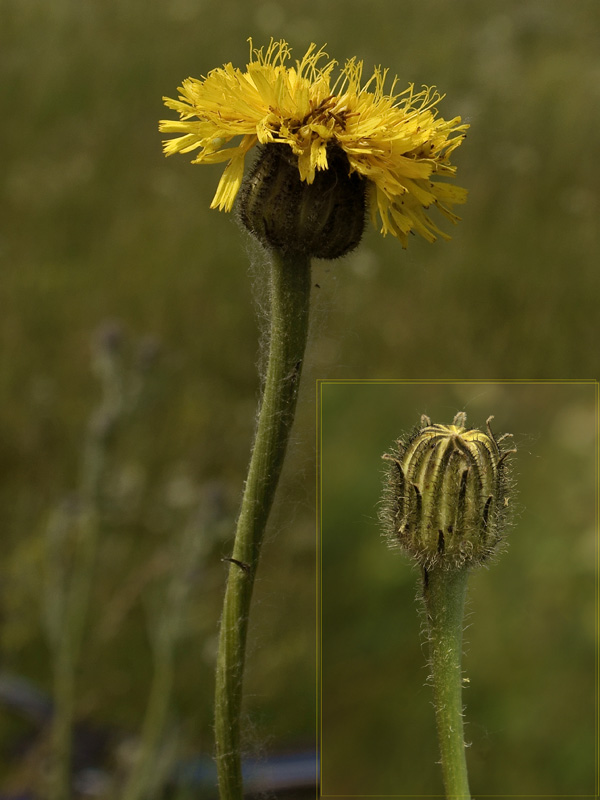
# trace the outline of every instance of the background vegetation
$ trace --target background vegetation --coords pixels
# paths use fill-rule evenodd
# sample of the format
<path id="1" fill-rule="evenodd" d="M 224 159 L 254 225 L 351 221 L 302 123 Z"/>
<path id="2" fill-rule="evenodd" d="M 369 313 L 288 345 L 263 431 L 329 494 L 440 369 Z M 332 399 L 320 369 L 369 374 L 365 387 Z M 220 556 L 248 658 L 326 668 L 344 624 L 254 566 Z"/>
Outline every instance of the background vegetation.
<path id="1" fill-rule="evenodd" d="M 196 0 L 75 2 L 71 0 L 4 0 L 0 5 L 0 51 L 4 165 L 1 187 L 0 374 L 1 668 L 49 694 L 54 679 L 47 630 L 48 588 L 60 584 L 47 557 L 48 531 L 57 509 L 76 507 L 88 420 L 100 401 L 90 353 L 117 319 L 123 331 L 119 354 L 129 381 L 144 380 L 141 400 L 111 438 L 102 489 L 103 521 L 91 607 L 77 680 L 77 719 L 109 738 L 103 754 L 113 775 L 126 768 L 146 705 L 152 673 L 152 636 L 183 532 L 194 522 L 209 542 L 193 572 L 178 644 L 171 718 L 181 757 L 211 754 L 212 681 L 217 623 L 231 536 L 250 446 L 257 394 L 257 323 L 253 298 L 260 286 L 261 258 L 230 217 L 208 209 L 221 168 L 190 166 L 184 156 L 164 161 L 156 121 L 168 115 L 161 102 L 188 75 L 199 76 L 227 61 L 246 64 L 250 34 L 257 45 L 284 36 L 300 55 L 309 42 L 327 42 L 330 55 L 387 66 L 404 81 L 438 86 L 446 95 L 439 113 L 462 116 L 473 125 L 455 160 L 470 197 L 450 243 L 411 241 L 408 250 L 368 229 L 358 252 L 337 263 L 316 263 L 312 336 L 295 434 L 257 588 L 248 678 L 248 752 L 274 753 L 311 747 L 315 733 L 315 378 L 589 378 L 598 376 L 600 161 L 600 8 L 595 0 L 458 0 L 371 0 L 323 0 L 318 4 Z M 521 710 L 537 648 L 516 594 L 502 601 L 519 624 L 501 618 L 506 651 L 518 660 L 521 690 L 504 706 L 513 673 L 503 674 L 504 655 L 474 640 L 497 629 L 499 614 L 485 609 L 512 563 L 522 587 L 541 536 L 556 548 L 534 591 L 533 618 L 555 604 L 535 634 L 551 663 L 539 668 L 553 697 L 560 677 L 570 676 L 562 700 L 578 710 L 591 683 L 589 603 L 593 550 L 561 560 L 565 531 L 530 523 L 494 570 L 477 576 L 472 650 L 479 662 L 468 709 L 488 729 L 484 792 L 574 792 L 591 781 L 589 715 L 577 726 L 555 710 L 533 729 L 526 723 L 548 696 L 541 687 L 534 710 Z M 39 780 L 45 753 L 44 730 L 8 707 L 0 716 L 0 783 L 8 794 L 25 791 Z M 533 437 L 548 466 L 555 462 L 554 418 L 566 405 L 534 390 L 524 417 L 509 393 L 473 411 L 477 422 L 496 412 L 499 428 Z M 405 741 L 384 703 L 365 743 L 350 723 L 326 744 L 324 778 L 337 788 L 341 769 L 363 748 L 375 759 L 383 741 Z M 552 501 L 557 520 L 572 514 L 582 536 L 591 523 L 576 487 L 593 481 L 587 439 L 560 503 L 539 475 L 520 490 L 523 505 L 539 509 Z M 421 655 L 415 648 L 414 575 L 383 552 L 383 573 L 373 569 L 367 593 L 392 594 L 405 609 L 410 662 L 398 669 L 397 684 L 418 672 Z M 377 478 L 371 473 L 370 493 L 349 513 L 343 491 L 326 502 L 337 537 L 366 512 L 371 530 L 357 531 L 381 554 L 373 520 Z M 425 392 L 376 436 L 376 460 L 396 435 L 435 403 Z M 366 758 L 356 785 L 401 793 L 396 766 L 379 778 Z M 415 774 L 432 771 L 420 792 L 436 786 L 432 728 Z M 568 570 L 563 606 L 547 583 L 555 566 Z M 426 688 L 416 689 L 410 725 L 426 723 Z M 329 569 L 326 591 L 348 595 L 347 572 Z M 375 629 L 364 648 L 398 647 Z M 582 616 L 572 636 L 556 641 L 555 618 L 565 638 L 572 612 Z M 524 759 L 514 759 L 508 786 L 500 777 L 518 742 Z M 360 699 L 368 684 L 343 680 L 347 696 Z M 444 419 L 456 412 L 463 398 L 451 396 L 440 409 Z M 589 394 L 563 402 L 583 409 L 589 432 Z M 328 653 L 341 658 L 344 642 L 332 633 Z M 575 651 L 576 672 L 554 665 Z M 540 753 L 557 754 L 544 771 Z M 71 554 L 67 545 L 60 568 L 68 571 Z M 406 774 L 407 791 L 417 791 L 416 778 Z M 352 442 L 352 419 L 340 440 Z M 571 592 L 583 572 L 581 596 Z"/>

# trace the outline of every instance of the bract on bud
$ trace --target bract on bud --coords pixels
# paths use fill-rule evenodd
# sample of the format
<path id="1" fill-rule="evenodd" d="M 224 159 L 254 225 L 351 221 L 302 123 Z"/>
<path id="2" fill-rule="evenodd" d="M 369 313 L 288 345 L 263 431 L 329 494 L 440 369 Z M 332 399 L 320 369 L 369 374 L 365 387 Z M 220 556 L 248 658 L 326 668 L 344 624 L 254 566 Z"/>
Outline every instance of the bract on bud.
<path id="1" fill-rule="evenodd" d="M 366 182 L 356 173 L 349 174 L 350 168 L 347 158 L 341 148 L 330 146 L 327 151 L 328 169 L 317 170 L 312 184 L 300 179 L 297 158 L 290 149 L 279 144 L 269 144 L 263 147 L 252 169 L 243 182 L 239 198 L 238 212 L 240 221 L 264 246 L 324 259 L 335 259 L 351 251 L 359 244 L 365 225 L 365 204 Z"/>
<path id="2" fill-rule="evenodd" d="M 502 540 L 509 520 L 509 487 L 507 456 L 516 450 L 503 450 L 502 443 L 510 434 L 496 438 L 490 427 L 491 417 L 486 421 L 486 431 L 466 428 L 466 415 L 460 412 L 450 425 L 432 424 L 428 417 L 422 417 L 420 426 L 406 439 L 397 440 L 395 451 L 382 457 L 390 463 L 382 515 L 390 541 L 397 544 L 427 569 L 437 566 L 450 569 L 473 566 L 482 563 L 492 555 Z"/>

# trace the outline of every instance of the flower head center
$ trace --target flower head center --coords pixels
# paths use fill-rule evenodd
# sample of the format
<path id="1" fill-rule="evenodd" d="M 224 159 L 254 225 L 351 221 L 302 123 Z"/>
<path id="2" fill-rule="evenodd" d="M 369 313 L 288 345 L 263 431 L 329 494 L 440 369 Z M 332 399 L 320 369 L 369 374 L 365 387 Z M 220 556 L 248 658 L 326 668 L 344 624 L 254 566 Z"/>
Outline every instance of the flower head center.
<path id="1" fill-rule="evenodd" d="M 349 114 L 348 109 L 341 109 L 337 111 L 334 110 L 338 102 L 338 97 L 331 95 L 326 98 L 307 114 L 303 120 L 303 124 L 309 124 L 313 122 L 317 124 L 326 124 L 332 122 L 337 125 L 343 130 L 345 130 L 347 118 Z"/>
<path id="2" fill-rule="evenodd" d="M 347 108 L 338 108 L 339 98 L 334 95 L 330 95 L 315 105 L 315 100 L 310 100 L 310 110 L 300 119 L 290 119 L 285 122 L 285 126 L 292 136 L 303 138 L 314 138 L 323 134 L 325 129 L 332 133 L 336 131 L 345 132 L 348 118 L 353 113 Z"/>

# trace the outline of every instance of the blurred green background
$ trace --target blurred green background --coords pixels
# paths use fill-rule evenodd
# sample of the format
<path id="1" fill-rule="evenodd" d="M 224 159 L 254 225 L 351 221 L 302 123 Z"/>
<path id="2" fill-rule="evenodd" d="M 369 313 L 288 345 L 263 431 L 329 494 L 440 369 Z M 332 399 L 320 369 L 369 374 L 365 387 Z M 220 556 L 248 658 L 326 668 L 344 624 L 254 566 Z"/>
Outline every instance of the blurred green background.
<path id="1" fill-rule="evenodd" d="M 0 51 L 4 165 L 0 190 L 0 356 L 1 668 L 50 692 L 53 672 L 43 626 L 46 533 L 54 510 L 71 502 L 78 489 L 85 429 L 100 392 L 89 354 L 98 328 L 118 319 L 124 332 L 123 358 L 134 378 L 141 376 L 138 350 L 159 347 L 143 402 L 112 443 L 104 495 L 106 510 L 84 652 L 78 675 L 78 718 L 135 737 L 146 703 L 152 671 L 151 633 L 179 534 L 199 512 L 211 543 L 195 573 L 177 659 L 172 716 L 183 754 L 212 753 L 211 708 L 216 630 L 232 531 L 248 457 L 259 388 L 256 299 L 260 302 L 262 259 L 231 216 L 208 210 L 222 168 L 190 166 L 187 157 L 162 157 L 157 120 L 169 115 L 162 103 L 188 75 L 199 77 L 224 62 L 247 63 L 249 35 L 256 45 L 284 36 L 299 57 L 313 40 L 341 62 L 356 54 L 367 70 L 381 63 L 407 83 L 435 85 L 446 94 L 439 111 L 445 118 L 461 114 L 472 126 L 456 157 L 460 184 L 471 192 L 451 242 L 430 245 L 414 236 L 407 251 L 369 227 L 358 251 L 340 262 L 315 264 L 312 332 L 295 432 L 259 576 L 248 669 L 246 748 L 249 753 L 304 749 L 315 737 L 315 378 L 586 378 L 598 376 L 600 163 L 600 8 L 596 0 L 461 0 L 452 4 L 441 0 L 323 0 L 318 4 L 243 0 L 96 1 L 4 0 L 0 5 Z M 0 714 L 0 786 L 19 790 L 35 781 L 45 750 L 32 750 L 33 728 L 13 709 Z M 420 402 L 377 443 L 377 454 L 425 409 Z M 588 767 L 566 760 L 555 788 L 574 785 Z M 502 403 L 476 417 L 496 413 L 501 429 L 519 430 Z M 497 722 L 480 714 L 491 733 L 504 725 L 500 690 Z M 474 602 L 477 636 L 483 636 L 484 601 Z M 490 687 L 480 678 L 472 693 L 488 704 Z M 515 712 L 501 734 L 513 749 Z M 588 735 L 568 740 L 577 753 L 589 745 Z M 415 725 L 421 721 L 426 689 L 420 689 Z M 564 739 L 559 719 L 554 719 L 553 741 Z M 411 600 L 414 580 L 409 570 L 404 589 Z M 366 686 L 343 684 L 358 697 Z M 404 672 L 414 675 L 419 652 Z M 381 742 L 381 720 L 370 742 Z M 547 583 L 541 580 L 540 597 L 549 598 Z M 500 583 L 501 563 L 489 578 Z M 461 404 L 449 401 L 446 418 Z M 413 630 L 405 638 L 414 652 Z"/>
<path id="2" fill-rule="evenodd" d="M 381 455 L 390 452 L 396 439 L 412 430 L 424 412 L 435 422 L 450 423 L 458 410 L 466 410 L 468 424 L 481 429 L 492 412 L 495 435 L 511 432 L 518 451 L 513 461 L 515 524 L 508 537 L 509 549 L 488 567 L 473 571 L 469 584 L 463 668 L 470 682 L 465 690 L 467 755 L 473 795 L 594 796 L 596 769 L 595 657 L 596 653 L 596 542 L 597 384 L 414 384 L 323 382 L 321 398 L 321 601 L 321 700 L 322 722 L 321 762 L 323 795 L 427 796 L 443 794 L 431 689 L 427 684 L 427 648 L 417 596 L 420 590 L 420 571 L 384 541 L 377 515 L 385 470 Z"/>

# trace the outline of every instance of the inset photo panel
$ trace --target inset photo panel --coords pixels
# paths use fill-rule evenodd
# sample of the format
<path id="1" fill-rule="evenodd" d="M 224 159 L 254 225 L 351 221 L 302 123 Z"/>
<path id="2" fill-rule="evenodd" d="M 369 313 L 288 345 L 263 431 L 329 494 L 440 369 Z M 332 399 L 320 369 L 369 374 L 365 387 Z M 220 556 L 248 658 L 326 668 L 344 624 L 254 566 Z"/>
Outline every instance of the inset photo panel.
<path id="1" fill-rule="evenodd" d="M 318 382 L 318 698 L 320 753 L 320 797 L 427 797 L 598 796 L 598 445 L 598 381 L 427 381 L 323 380 Z"/>

